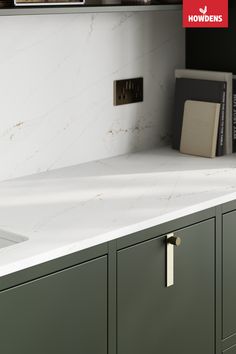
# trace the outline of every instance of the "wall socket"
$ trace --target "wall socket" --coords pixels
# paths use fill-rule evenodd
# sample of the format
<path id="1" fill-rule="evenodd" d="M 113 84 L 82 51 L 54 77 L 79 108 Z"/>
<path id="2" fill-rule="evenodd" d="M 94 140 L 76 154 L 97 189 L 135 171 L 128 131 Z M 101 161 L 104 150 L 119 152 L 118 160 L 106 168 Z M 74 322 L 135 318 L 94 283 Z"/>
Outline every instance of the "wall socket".
<path id="1" fill-rule="evenodd" d="M 134 78 L 132 79 L 118 80 L 114 81 L 114 106 L 122 105 L 127 104 L 139 102 L 143 102 L 143 78 Z"/>

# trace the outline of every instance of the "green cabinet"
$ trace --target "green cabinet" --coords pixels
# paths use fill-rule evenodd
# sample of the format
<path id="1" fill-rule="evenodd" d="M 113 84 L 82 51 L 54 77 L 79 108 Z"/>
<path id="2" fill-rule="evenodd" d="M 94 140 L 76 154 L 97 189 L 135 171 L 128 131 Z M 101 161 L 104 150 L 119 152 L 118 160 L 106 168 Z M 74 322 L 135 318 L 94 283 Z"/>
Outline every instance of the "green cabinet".
<path id="1" fill-rule="evenodd" d="M 168 222 L 79 252 L 0 278 L 0 343 L 1 353 L 8 354 L 171 354 L 236 354 L 236 202 L 234 202 Z M 174 229 L 172 242 L 181 239 L 179 247 L 168 248 L 170 234 Z M 166 274 L 170 275 L 168 283 Z M 175 257 L 169 258 L 171 254 Z"/>
<path id="2" fill-rule="evenodd" d="M 166 287 L 166 236 L 158 237 L 118 251 L 117 259 L 117 354 L 171 354 L 175 353 L 182 354 L 215 354 L 215 324 L 214 317 L 215 305 L 214 301 L 215 285 L 215 227 L 214 219 L 211 219 L 177 231 L 175 235 L 180 237 L 182 241 L 181 245 L 174 250 L 174 286 Z"/>
<path id="3" fill-rule="evenodd" d="M 226 338 L 236 333 L 236 230 L 236 211 L 227 213 L 223 217 L 223 276 L 223 338 Z"/>
<path id="4" fill-rule="evenodd" d="M 107 255 L 94 260 L 72 267 L 10 289 L 0 292 L 0 339 L 1 353 L 8 354 L 107 354 Z"/>

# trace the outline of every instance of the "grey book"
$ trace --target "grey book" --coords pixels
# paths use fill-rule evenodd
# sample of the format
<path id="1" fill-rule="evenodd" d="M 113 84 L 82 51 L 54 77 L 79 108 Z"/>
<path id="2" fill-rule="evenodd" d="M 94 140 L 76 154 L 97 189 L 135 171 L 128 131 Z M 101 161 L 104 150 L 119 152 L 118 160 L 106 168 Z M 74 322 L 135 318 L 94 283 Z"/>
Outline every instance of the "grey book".
<path id="1" fill-rule="evenodd" d="M 226 111 L 225 128 L 224 151 L 225 154 L 232 154 L 232 85 L 233 77 L 232 73 L 227 72 L 205 71 L 200 70 L 182 69 L 177 69 L 175 72 L 175 78 L 184 78 L 204 80 L 220 81 L 227 82 L 226 103 Z"/>
<path id="2" fill-rule="evenodd" d="M 216 156 L 216 150 L 218 127 L 219 123 L 220 109 L 220 103 L 214 103 L 208 102 L 192 101 L 188 100 L 185 103 L 182 132 L 180 148 L 180 152 L 193 155 L 212 158 Z"/>

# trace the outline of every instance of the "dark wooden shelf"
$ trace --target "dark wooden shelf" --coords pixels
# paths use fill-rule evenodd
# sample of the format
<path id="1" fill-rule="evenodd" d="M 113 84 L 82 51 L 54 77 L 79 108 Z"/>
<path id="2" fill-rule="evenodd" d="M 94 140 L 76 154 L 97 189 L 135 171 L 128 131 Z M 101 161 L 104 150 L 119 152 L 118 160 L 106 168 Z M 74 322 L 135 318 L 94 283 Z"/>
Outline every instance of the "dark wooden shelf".
<path id="1" fill-rule="evenodd" d="M 5 16 L 28 15 L 35 15 L 58 14 L 72 14 L 95 13 L 99 13 L 122 12 L 143 12 L 173 11 L 182 9 L 182 5 L 175 5 L 169 4 L 171 5 L 117 5 L 109 6 L 111 5 L 95 6 L 88 6 L 82 5 L 78 6 L 48 7 L 21 7 L 5 9 L 0 9 L 0 16 Z"/>

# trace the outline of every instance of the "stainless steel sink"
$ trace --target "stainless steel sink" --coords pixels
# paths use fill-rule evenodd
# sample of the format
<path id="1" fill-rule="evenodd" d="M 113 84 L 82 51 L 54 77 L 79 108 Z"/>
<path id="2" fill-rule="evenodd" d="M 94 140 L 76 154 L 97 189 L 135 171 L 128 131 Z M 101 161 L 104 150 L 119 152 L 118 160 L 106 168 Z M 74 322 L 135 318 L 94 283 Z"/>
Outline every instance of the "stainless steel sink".
<path id="1" fill-rule="evenodd" d="M 0 249 L 3 248 L 14 245 L 18 243 L 24 242 L 28 240 L 28 238 L 12 233 L 0 230 Z"/>

